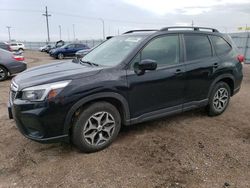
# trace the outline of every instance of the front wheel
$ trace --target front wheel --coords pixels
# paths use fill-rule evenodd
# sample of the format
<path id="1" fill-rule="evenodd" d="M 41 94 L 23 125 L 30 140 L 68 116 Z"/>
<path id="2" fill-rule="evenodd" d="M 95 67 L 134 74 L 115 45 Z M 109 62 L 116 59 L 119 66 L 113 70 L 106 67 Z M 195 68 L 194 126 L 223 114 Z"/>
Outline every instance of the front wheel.
<path id="1" fill-rule="evenodd" d="M 94 152 L 101 150 L 109 146 L 117 136 L 119 132 L 121 125 L 121 118 L 119 113 L 116 107 L 109 103 L 105 102 L 98 102 L 86 107 L 79 116 L 73 126 L 72 135 L 72 139 L 74 144 L 82 151 L 87 153 Z"/>
<path id="2" fill-rule="evenodd" d="M 64 57 L 63 53 L 59 53 L 57 56 L 57 58 L 61 60 L 61 59 L 65 58 Z"/>
<path id="3" fill-rule="evenodd" d="M 212 91 L 209 99 L 209 103 L 207 109 L 208 107 L 208 115 L 210 116 L 214 116 L 222 114 L 226 109 L 229 103 L 231 94 L 230 88 L 227 83 L 223 82 L 218 82 L 214 87 Z"/>

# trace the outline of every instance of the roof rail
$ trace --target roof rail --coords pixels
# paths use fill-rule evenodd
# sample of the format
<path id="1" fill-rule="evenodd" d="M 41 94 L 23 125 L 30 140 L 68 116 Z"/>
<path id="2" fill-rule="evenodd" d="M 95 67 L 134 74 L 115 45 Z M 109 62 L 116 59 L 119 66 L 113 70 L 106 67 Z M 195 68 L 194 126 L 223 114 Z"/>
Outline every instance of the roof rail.
<path id="1" fill-rule="evenodd" d="M 145 32 L 154 31 L 158 31 L 160 30 L 152 29 L 146 29 L 144 30 L 131 30 L 124 33 L 122 34 L 127 34 L 137 32 Z"/>
<path id="2" fill-rule="evenodd" d="M 175 26 L 171 27 L 165 27 L 159 30 L 162 31 L 168 31 L 172 29 L 193 29 L 195 31 L 200 31 L 201 29 L 204 30 L 211 30 L 213 32 L 219 32 L 217 29 L 205 27 L 198 27 L 184 26 Z"/>

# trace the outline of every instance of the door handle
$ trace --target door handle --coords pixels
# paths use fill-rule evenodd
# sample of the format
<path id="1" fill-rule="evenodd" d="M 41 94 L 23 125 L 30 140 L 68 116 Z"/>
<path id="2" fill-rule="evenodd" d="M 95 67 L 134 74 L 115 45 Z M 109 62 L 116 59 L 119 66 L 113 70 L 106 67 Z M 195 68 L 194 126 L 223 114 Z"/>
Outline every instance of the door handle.
<path id="1" fill-rule="evenodd" d="M 218 68 L 219 66 L 219 64 L 218 63 L 214 63 L 213 66 L 214 68 Z"/>
<path id="2" fill-rule="evenodd" d="M 184 72 L 180 69 L 177 69 L 175 73 L 175 75 L 179 75 L 183 73 Z"/>

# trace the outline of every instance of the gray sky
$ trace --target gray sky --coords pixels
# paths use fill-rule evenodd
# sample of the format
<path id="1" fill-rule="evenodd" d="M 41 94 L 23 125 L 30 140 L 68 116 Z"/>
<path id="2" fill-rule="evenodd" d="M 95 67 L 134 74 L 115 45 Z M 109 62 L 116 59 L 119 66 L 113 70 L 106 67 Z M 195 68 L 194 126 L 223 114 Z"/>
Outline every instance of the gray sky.
<path id="1" fill-rule="evenodd" d="M 250 0 L 190 0 L 186 1 L 182 0 L 0 0 L 0 41 L 4 41 L 8 40 L 8 34 L 6 26 L 11 26 L 11 35 L 13 39 L 31 41 L 46 41 L 47 37 L 45 17 L 41 14 L 45 12 L 45 7 L 47 4 L 49 13 L 53 15 L 49 19 L 51 40 L 55 41 L 59 39 L 59 25 L 61 25 L 62 31 L 62 40 L 73 40 L 73 23 L 75 26 L 76 39 L 98 39 L 102 38 L 102 23 L 100 17 L 105 21 L 105 35 L 116 35 L 131 29 L 152 28 L 160 28 L 165 26 L 178 25 L 191 25 L 192 19 L 195 26 L 205 26 L 214 27 L 223 32 L 236 32 L 238 27 L 245 26 L 247 23 L 250 27 Z"/>

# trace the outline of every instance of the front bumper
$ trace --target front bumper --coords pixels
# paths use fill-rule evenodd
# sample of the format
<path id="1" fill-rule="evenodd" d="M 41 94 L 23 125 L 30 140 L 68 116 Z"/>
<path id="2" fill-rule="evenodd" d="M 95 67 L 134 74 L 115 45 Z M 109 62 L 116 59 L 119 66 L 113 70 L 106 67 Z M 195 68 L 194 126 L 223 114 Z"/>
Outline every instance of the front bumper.
<path id="1" fill-rule="evenodd" d="M 25 137 L 38 142 L 43 143 L 67 142 L 69 142 L 69 135 L 63 132 L 64 119 L 63 115 L 60 110 L 57 112 L 55 112 L 59 109 L 51 107 L 50 109 L 46 103 L 35 104 L 31 104 L 17 99 L 12 102 L 10 98 L 8 106 L 9 118 L 14 119 L 19 130 Z"/>

